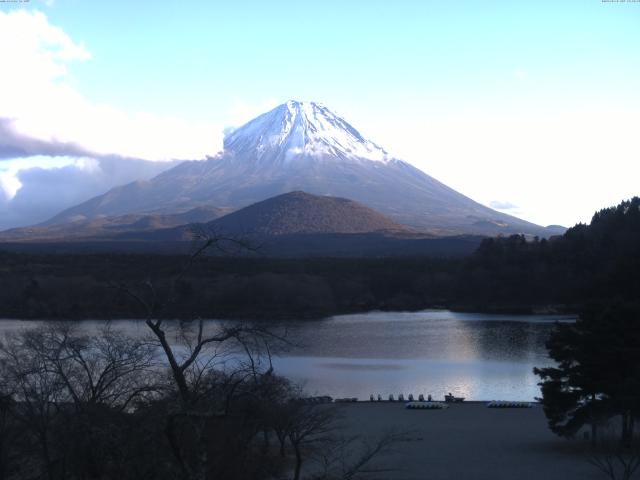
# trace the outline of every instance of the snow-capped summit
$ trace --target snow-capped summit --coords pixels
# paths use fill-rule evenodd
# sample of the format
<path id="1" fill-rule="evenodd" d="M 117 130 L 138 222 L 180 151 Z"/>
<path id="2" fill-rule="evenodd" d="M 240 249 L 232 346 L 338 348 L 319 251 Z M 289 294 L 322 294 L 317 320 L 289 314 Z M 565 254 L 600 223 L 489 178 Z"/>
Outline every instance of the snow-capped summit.
<path id="1" fill-rule="evenodd" d="M 317 195 L 347 198 L 363 204 L 388 216 L 397 223 L 435 235 L 527 233 L 542 236 L 549 234 L 544 228 L 493 210 L 470 199 L 402 160 L 395 159 L 379 146 L 363 137 L 355 128 L 320 103 L 289 101 L 241 126 L 226 137 L 222 153 L 205 161 L 186 161 L 146 182 L 137 182 L 119 187 L 65 211 L 46 223 L 52 225 L 66 222 L 81 215 L 87 219 L 128 214 L 177 213 L 200 207 L 216 207 L 227 211 L 239 209 L 274 196 L 299 191 Z"/>
<path id="2" fill-rule="evenodd" d="M 286 163 L 292 160 L 311 157 L 316 158 L 352 160 L 371 160 L 387 163 L 390 159 L 388 153 L 381 147 L 363 137 L 354 127 L 320 103 L 310 102 L 300 102 L 291 100 L 257 117 L 228 135 L 224 142 L 224 153 L 239 158 L 253 158 L 260 163 Z"/>

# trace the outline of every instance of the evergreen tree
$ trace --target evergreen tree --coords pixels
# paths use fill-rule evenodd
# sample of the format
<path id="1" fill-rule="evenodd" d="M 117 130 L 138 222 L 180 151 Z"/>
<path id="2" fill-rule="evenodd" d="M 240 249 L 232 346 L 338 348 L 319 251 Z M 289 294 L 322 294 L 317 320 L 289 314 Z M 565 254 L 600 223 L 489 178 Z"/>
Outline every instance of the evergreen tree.
<path id="1" fill-rule="evenodd" d="M 626 445 L 632 441 L 634 420 L 640 412 L 640 307 L 636 304 L 620 304 L 612 306 L 592 306 L 586 309 L 575 324 L 559 324 L 547 343 L 550 357 L 557 362 L 557 367 L 537 368 L 533 371 L 541 377 L 542 404 L 551 430 L 560 435 L 570 437 L 586 424 L 591 424 L 593 441 L 595 441 L 597 424 L 611 417 L 620 416 L 622 420 L 622 440 Z"/>

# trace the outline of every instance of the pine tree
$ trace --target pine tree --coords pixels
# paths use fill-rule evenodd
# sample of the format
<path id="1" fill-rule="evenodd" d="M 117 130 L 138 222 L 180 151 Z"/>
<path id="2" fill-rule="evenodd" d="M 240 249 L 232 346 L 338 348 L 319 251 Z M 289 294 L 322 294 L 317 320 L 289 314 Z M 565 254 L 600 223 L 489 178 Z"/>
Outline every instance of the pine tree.
<path id="1" fill-rule="evenodd" d="M 559 324 L 547 343 L 550 357 L 557 362 L 557 367 L 537 368 L 533 371 L 541 377 L 542 404 L 551 429 L 559 435 L 571 437 L 586 424 L 591 424 L 593 441 L 595 441 L 597 424 L 615 416 L 620 416 L 622 420 L 622 442 L 629 445 L 633 436 L 634 419 L 640 412 L 640 309 L 638 305 L 623 304 L 605 307 L 595 305 L 586 309 L 575 324 Z"/>

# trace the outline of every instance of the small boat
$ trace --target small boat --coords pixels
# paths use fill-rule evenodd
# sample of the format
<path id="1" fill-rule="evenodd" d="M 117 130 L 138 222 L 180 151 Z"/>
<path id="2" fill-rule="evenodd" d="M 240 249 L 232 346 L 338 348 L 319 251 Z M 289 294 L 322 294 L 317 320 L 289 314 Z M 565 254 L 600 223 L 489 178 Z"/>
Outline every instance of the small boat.
<path id="1" fill-rule="evenodd" d="M 460 403 L 464 401 L 465 399 L 465 397 L 456 397 L 451 394 L 449 394 L 444 396 L 445 400 L 445 402 L 450 403 Z"/>

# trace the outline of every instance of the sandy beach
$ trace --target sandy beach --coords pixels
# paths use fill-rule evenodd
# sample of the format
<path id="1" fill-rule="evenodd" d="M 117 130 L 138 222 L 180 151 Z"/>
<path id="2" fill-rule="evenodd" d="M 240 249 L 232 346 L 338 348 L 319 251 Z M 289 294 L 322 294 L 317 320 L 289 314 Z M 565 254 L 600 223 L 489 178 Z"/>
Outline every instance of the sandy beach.
<path id="1" fill-rule="evenodd" d="M 375 402 L 360 402 L 352 404 L 341 404 L 338 408 L 342 415 L 346 433 L 372 439 L 392 429 L 410 432 L 407 439 L 398 445 L 394 452 L 378 459 L 375 465 L 393 469 L 391 473 L 378 474 L 370 477 L 378 479 L 437 480 L 467 479 L 476 480 L 588 480 L 605 478 L 587 460 L 588 443 L 583 440 L 563 440 L 549 431 L 544 414 L 540 405 L 530 409 L 501 409 L 487 408 L 485 403 L 468 403 L 453 405 L 443 410 L 406 410 L 403 403 Z"/>

